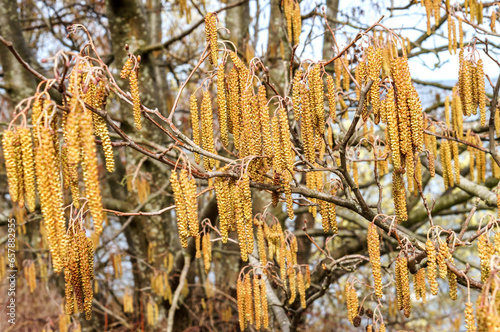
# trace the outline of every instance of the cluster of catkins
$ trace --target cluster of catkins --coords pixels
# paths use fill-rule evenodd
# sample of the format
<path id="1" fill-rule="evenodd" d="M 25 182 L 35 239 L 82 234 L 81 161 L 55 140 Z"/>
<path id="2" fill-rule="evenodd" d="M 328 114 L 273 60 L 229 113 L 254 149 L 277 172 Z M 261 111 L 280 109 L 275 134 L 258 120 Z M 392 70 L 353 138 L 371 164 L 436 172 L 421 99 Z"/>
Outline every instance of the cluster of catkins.
<path id="1" fill-rule="evenodd" d="M 84 231 L 75 227 L 69 229 L 70 242 L 68 248 L 68 254 L 65 258 L 65 266 L 64 270 L 65 284 L 66 308 L 66 312 L 69 316 L 74 313 L 77 308 L 79 312 L 85 312 L 85 319 L 90 320 L 92 313 L 92 304 L 93 296 L 92 281 L 94 278 L 94 253 L 92 240 L 86 236 Z"/>
<path id="2" fill-rule="evenodd" d="M 159 313 L 159 309 L 157 304 L 150 295 L 148 302 L 147 300 L 146 309 L 146 319 L 148 326 L 155 326 L 158 321 Z"/>
<path id="3" fill-rule="evenodd" d="M 69 76 L 68 90 L 70 97 L 67 101 L 68 110 L 63 111 L 62 116 L 57 114 L 55 103 L 46 92 L 38 93 L 27 101 L 32 106 L 22 111 L 31 111 L 32 132 L 24 125 L 13 130 L 9 129 L 4 132 L 2 143 L 6 165 L 10 197 L 21 206 L 26 205 L 31 212 L 36 208 L 35 175 L 44 226 L 47 230 L 47 234 L 54 270 L 58 274 L 62 270 L 67 252 L 66 222 L 64 210 L 63 189 L 70 189 L 74 207 L 79 209 L 81 192 L 80 179 L 83 179 L 85 194 L 94 224 L 95 235 L 99 236 L 102 232 L 103 217 L 95 141 L 94 136 L 101 138 L 108 171 L 112 171 L 114 167 L 113 151 L 104 119 L 87 109 L 87 105 L 101 112 L 105 107 L 108 94 L 105 82 L 99 71 L 91 70 L 89 59 L 81 56 Z M 62 142 L 58 134 L 59 125 L 62 129 Z"/>
<path id="4" fill-rule="evenodd" d="M 253 278 L 250 277 L 250 273 L 246 273 L 243 278 L 238 278 L 237 283 L 237 302 L 240 328 L 243 332 L 248 325 L 254 325 L 257 330 L 261 328 L 268 329 L 269 325 L 268 306 L 266 282 L 264 278 L 254 273 Z"/>
<path id="5" fill-rule="evenodd" d="M 344 295 L 346 302 L 348 312 L 347 314 L 349 322 L 355 327 L 360 327 L 362 320 L 362 316 L 366 315 L 367 318 L 374 321 L 374 313 L 372 309 L 361 306 L 360 307 L 357 295 L 356 290 L 353 283 L 346 282 L 344 290 Z M 366 331 L 385 332 L 386 330 L 385 324 L 382 321 L 376 329 L 372 323 L 366 326 Z"/>
<path id="6" fill-rule="evenodd" d="M 412 82 L 406 56 L 391 58 L 390 53 L 384 52 L 385 49 L 369 46 L 366 52 L 367 63 L 361 60 L 356 69 L 359 81 L 363 86 L 369 81 L 373 82 L 367 96 L 364 106 L 362 115 L 365 120 L 368 116 L 369 112 L 367 105 L 371 104 L 371 110 L 374 116 L 375 123 L 387 123 L 386 141 L 391 153 L 392 163 L 394 167 L 393 178 L 393 196 L 397 221 L 401 222 L 407 220 L 406 197 L 403 176 L 405 172 L 408 180 L 408 189 L 412 192 L 414 187 L 415 163 L 419 166 L 418 153 L 422 152 L 424 139 L 423 126 L 423 114 L 420 99 Z M 383 68 L 382 75 L 387 75 L 389 82 L 385 99 L 380 100 L 380 76 Z M 417 174 L 417 180 L 422 176 Z"/>
<path id="7" fill-rule="evenodd" d="M 170 303 L 172 303 L 172 290 L 169 281 L 168 273 L 165 271 L 156 271 L 151 277 L 151 287 L 152 293 L 162 297 Z"/>
<path id="8" fill-rule="evenodd" d="M 302 25 L 302 21 L 299 2 L 292 0 L 281 0 L 282 6 L 284 12 L 287 25 L 287 35 L 290 42 L 294 45 L 298 45 L 301 32 Z"/>
<path id="9" fill-rule="evenodd" d="M 242 260 L 247 262 L 248 254 L 252 253 L 254 245 L 253 230 L 252 203 L 250 185 L 250 179 L 248 173 L 244 173 L 240 179 L 236 181 L 231 179 L 219 178 L 215 179 L 214 183 L 220 219 L 219 224 L 220 231 L 223 243 L 227 242 L 229 232 L 233 230 L 237 231 Z"/>
<path id="10" fill-rule="evenodd" d="M 491 275 L 491 276 L 484 285 L 480 295 L 478 296 L 476 305 L 477 323 L 477 331 L 482 332 L 496 331 L 500 329 L 500 299 L 498 295 L 500 284 L 499 275 L 496 273 Z M 466 303 L 465 319 L 469 331 L 476 331 L 474 323 L 474 319 L 472 303 Z M 498 259 L 494 259 L 494 264 L 498 264 Z"/>
<path id="11" fill-rule="evenodd" d="M 193 178 L 189 179 L 188 170 L 182 169 L 178 177 L 177 171 L 171 171 L 170 181 L 174 195 L 178 229 L 180 240 L 182 247 L 186 248 L 188 244 L 187 241 L 190 236 L 194 238 L 199 246 L 200 237 L 199 233 L 198 210 L 198 204 L 196 194 L 196 180 Z"/>
<path id="12" fill-rule="evenodd" d="M 432 18 L 434 17 L 435 26 L 439 26 L 439 22 L 441 17 L 440 8 L 441 1 L 439 0 L 422 0 L 421 3 L 425 8 L 426 12 L 427 20 L 427 34 L 431 36 L 432 30 L 431 26 L 432 22 Z M 449 7 L 449 0 L 447 0 L 447 7 Z"/>
<path id="13" fill-rule="evenodd" d="M 479 107 L 480 117 L 480 122 L 483 127 L 486 123 L 486 100 L 484 76 L 483 63 L 482 59 L 475 61 L 472 53 L 468 58 L 464 56 L 464 49 L 461 49 L 459 53 L 459 59 L 460 61 L 458 87 L 462 108 L 462 112 L 464 116 L 477 115 L 477 110 Z"/>

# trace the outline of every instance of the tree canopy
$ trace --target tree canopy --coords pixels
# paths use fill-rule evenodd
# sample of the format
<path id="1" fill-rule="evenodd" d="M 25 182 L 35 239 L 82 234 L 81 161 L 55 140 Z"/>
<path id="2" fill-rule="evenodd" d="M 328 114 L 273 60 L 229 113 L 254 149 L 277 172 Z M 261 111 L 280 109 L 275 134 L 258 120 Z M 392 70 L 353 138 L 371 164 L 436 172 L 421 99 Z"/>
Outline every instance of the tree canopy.
<path id="1" fill-rule="evenodd" d="M 496 31 L 499 3 L 476 0 L 364 1 L 233 0 L 217 1 L 105 0 L 65 1 L 0 0 L 0 132 L 2 144 L 0 227 L 0 293 L 4 299 L 0 327 L 3 331 L 266 331 L 497 331 L 500 327 L 500 189 L 500 156 L 496 148 L 500 133 L 498 98 L 500 87 L 499 36 Z"/>

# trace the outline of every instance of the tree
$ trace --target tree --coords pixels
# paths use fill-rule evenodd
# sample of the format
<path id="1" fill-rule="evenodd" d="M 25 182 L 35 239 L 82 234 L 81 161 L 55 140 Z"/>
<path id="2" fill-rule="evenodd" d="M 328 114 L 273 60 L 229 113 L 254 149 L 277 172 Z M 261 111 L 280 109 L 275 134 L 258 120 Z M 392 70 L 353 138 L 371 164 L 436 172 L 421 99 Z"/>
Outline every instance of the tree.
<path id="1" fill-rule="evenodd" d="M 463 4 L 425 0 L 386 8 L 383 2 L 347 9 L 341 1 L 327 1 L 328 9 L 295 0 L 215 3 L 115 0 L 69 3 L 47 0 L 40 2 L 2 1 L 0 8 L 0 50 L 2 69 L 2 147 L 5 167 L 2 200 L 0 275 L 10 282 L 0 284 L 6 295 L 6 313 L 17 314 L 0 324 L 4 329 L 115 330 L 298 330 L 339 331 L 360 329 L 385 330 L 495 330 L 498 326 L 498 261 L 500 242 L 498 227 L 500 160 L 495 147 L 500 130 L 497 107 L 500 80 L 492 75 L 498 64 L 495 26 L 498 10 L 494 2 L 467 1 Z M 418 59 L 427 65 L 436 58 L 435 72 L 457 61 L 456 85 L 414 77 Z M 17 276 L 15 285 L 6 277 L 7 270 Z M 411 30 L 408 22 L 425 17 Z M 438 96 L 426 99 L 430 86 Z M 7 307 L 14 298 L 17 308 Z"/>

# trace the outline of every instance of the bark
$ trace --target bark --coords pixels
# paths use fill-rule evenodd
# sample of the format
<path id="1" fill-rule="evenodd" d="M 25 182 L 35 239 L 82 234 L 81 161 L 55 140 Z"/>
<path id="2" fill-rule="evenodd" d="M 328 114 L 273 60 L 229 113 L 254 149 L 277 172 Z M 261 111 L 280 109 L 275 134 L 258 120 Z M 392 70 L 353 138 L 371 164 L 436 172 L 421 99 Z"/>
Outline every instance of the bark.
<path id="1" fill-rule="evenodd" d="M 291 50 L 289 44 L 286 39 L 285 33 L 283 27 L 286 27 L 286 22 L 280 8 L 281 0 L 271 0 L 271 12 L 268 30 L 269 32 L 266 63 L 269 68 L 270 83 L 274 84 L 280 94 L 284 91 L 288 66 L 286 60 L 290 60 Z"/>
<path id="2" fill-rule="evenodd" d="M 323 51 L 322 53 L 323 59 L 331 59 L 334 55 L 334 43 L 333 38 L 331 34 L 325 24 L 325 32 L 323 42 Z M 326 0 L 326 12 L 327 16 L 333 19 L 337 19 L 338 14 L 339 0 Z M 330 21 L 329 24 L 334 32 L 337 24 Z"/>
<path id="3" fill-rule="evenodd" d="M 7 93 L 13 105 L 17 104 L 21 100 L 34 94 L 36 87 L 36 80 L 15 58 L 9 50 L 2 44 L 0 44 L 0 62 L 2 66 Z M 18 14 L 17 1 L 7 0 L 0 0 L 0 35 L 13 43 L 13 45 L 26 62 L 30 64 L 34 64 L 33 56 L 23 36 Z"/>
<path id="4" fill-rule="evenodd" d="M 230 31 L 229 39 L 238 47 L 239 54 L 245 54 L 246 48 L 249 41 L 249 27 L 251 18 L 249 14 L 250 11 L 249 2 L 243 4 L 233 8 L 229 9 L 226 14 L 225 19 L 226 28 Z M 227 2 L 227 5 L 230 5 L 240 1 L 238 0 L 232 0 Z"/>

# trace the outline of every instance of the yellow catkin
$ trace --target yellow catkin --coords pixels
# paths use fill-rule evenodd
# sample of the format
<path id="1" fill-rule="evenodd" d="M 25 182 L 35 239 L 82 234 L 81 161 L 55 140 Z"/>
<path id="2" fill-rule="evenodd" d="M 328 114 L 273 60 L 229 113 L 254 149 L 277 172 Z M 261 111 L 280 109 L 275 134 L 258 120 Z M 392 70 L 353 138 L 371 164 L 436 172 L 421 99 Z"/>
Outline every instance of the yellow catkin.
<path id="1" fill-rule="evenodd" d="M 252 285 L 251 280 L 249 274 L 246 274 L 244 278 L 244 282 L 243 284 L 244 288 L 245 308 L 245 318 L 247 322 L 251 325 L 254 323 L 254 306 L 252 292 Z"/>
<path id="2" fill-rule="evenodd" d="M 439 276 L 443 279 L 445 279 L 447 275 L 447 267 L 446 260 L 450 258 L 451 257 L 448 246 L 445 242 L 440 241 L 439 245 L 439 249 L 437 257 L 437 262 L 439 266 Z"/>
<path id="3" fill-rule="evenodd" d="M 493 11 L 490 18 L 490 27 L 491 31 L 496 33 L 496 26 L 497 12 L 495 11 Z"/>
<path id="4" fill-rule="evenodd" d="M 480 120 L 481 126 L 486 126 L 486 98 L 484 78 L 483 63 L 482 59 L 479 59 L 477 63 L 476 82 L 475 86 L 477 90 L 478 99 L 478 104 L 480 112 Z"/>
<path id="5" fill-rule="evenodd" d="M 295 301 L 296 297 L 297 286 L 296 271 L 294 267 L 289 267 L 287 270 L 288 279 L 289 283 L 290 295 L 288 302 L 290 304 L 291 304 Z M 287 253 L 289 252 L 288 250 Z"/>
<path id="6" fill-rule="evenodd" d="M 198 109 L 197 99 L 195 94 L 190 95 L 190 110 L 191 120 L 192 132 L 193 142 L 197 145 L 201 147 L 200 124 Z M 199 165 L 200 161 L 200 156 L 198 153 L 194 153 L 195 160 Z"/>
<path id="7" fill-rule="evenodd" d="M 47 227 L 48 234 L 49 246 L 52 255 L 54 270 L 57 273 L 61 272 L 63 265 L 63 260 L 66 255 L 67 240 L 66 231 L 66 222 L 63 209 L 62 186 L 60 176 L 60 168 L 56 161 L 53 138 L 48 128 L 42 127 L 39 134 L 41 139 L 37 148 L 35 156 L 35 168 L 36 172 L 38 189 L 43 218 Z"/>
<path id="8" fill-rule="evenodd" d="M 315 65 L 312 69 L 309 74 L 310 96 L 310 105 L 311 111 L 313 115 L 313 120 L 315 132 L 318 137 L 323 137 L 325 124 L 324 117 L 324 88 L 323 81 L 321 77 L 321 69 L 320 65 Z"/>
<path id="9" fill-rule="evenodd" d="M 306 291 L 305 285 L 304 278 L 303 274 L 299 271 L 299 272 L 297 275 L 297 286 L 301 304 L 301 308 L 304 309 L 306 309 L 307 305 L 306 300 L 306 294 L 305 289 Z"/>
<path id="10" fill-rule="evenodd" d="M 129 77 L 130 91 L 132 99 L 133 105 L 133 110 L 134 122 L 136 129 L 140 130 L 142 128 L 141 117 L 141 104 L 139 90 L 139 85 L 138 81 L 137 72 L 136 70 L 132 70 Z"/>
<path id="11" fill-rule="evenodd" d="M 346 283 L 345 290 L 345 296 L 347 304 L 348 314 L 348 318 L 351 323 L 353 323 L 354 318 L 358 315 L 359 304 L 357 296 L 356 291 L 353 285 L 349 283 Z"/>
<path id="12" fill-rule="evenodd" d="M 315 153 L 314 130 L 314 117 L 312 111 L 310 107 L 309 99 L 309 95 L 307 92 L 303 97 L 302 107 L 301 126 L 301 131 L 303 143 L 304 150 L 304 154 L 306 158 L 309 162 L 314 163 L 315 161 Z"/>
<path id="13" fill-rule="evenodd" d="M 356 68 L 355 74 L 355 78 L 360 86 L 361 87 L 365 86 L 368 78 L 368 70 L 366 62 L 362 61 L 361 61 Z M 368 102 L 370 95 L 370 93 L 368 93 L 365 99 L 365 100 L 362 111 L 362 118 L 364 122 L 366 122 L 369 114 L 367 104 L 368 106 Z M 356 99 L 359 100 L 360 98 L 361 92 L 360 88 L 356 87 Z M 381 120 L 386 121 L 385 117 Z"/>
<path id="14" fill-rule="evenodd" d="M 120 279 L 122 276 L 122 265 L 121 254 L 117 253 L 119 254 L 113 254 L 112 256 L 113 270 L 114 268 L 115 277 L 116 279 Z"/>
<path id="15" fill-rule="evenodd" d="M 125 63 L 121 71 L 120 76 L 123 80 L 124 79 L 128 78 L 130 74 L 133 67 L 134 63 L 132 58 L 128 58 Z"/>
<path id="16" fill-rule="evenodd" d="M 409 96 L 409 91 L 411 87 L 411 79 L 409 76 L 408 66 L 406 57 L 401 57 L 393 60 L 391 68 L 392 78 L 394 79 L 396 91 L 395 97 L 397 108 L 398 124 L 400 143 L 400 150 L 402 154 L 411 154 L 411 143 L 412 137 L 410 129 L 410 123 L 407 100 Z"/>
<path id="17" fill-rule="evenodd" d="M 451 55 L 453 51 L 453 39 L 454 29 L 455 25 L 453 21 L 453 16 L 449 15 L 451 16 L 448 16 L 448 50 Z"/>
<path id="18" fill-rule="evenodd" d="M 254 302 L 255 322 L 255 326 L 257 330 L 259 330 L 261 326 L 262 320 L 262 302 L 260 290 L 260 281 L 257 275 L 254 274 L 253 281 L 253 292 Z"/>
<path id="19" fill-rule="evenodd" d="M 427 263 L 428 279 L 432 295 L 437 295 L 438 291 L 437 274 L 437 269 L 436 271 L 437 263 L 436 261 L 437 257 L 436 250 L 433 242 L 429 239 L 426 243 Z"/>
<path id="20" fill-rule="evenodd" d="M 425 269 L 423 268 L 419 270 L 418 270 L 414 277 L 414 287 L 415 293 L 417 300 L 421 299 L 423 303 L 426 303 L 426 296 L 425 275 Z"/>
<path id="21" fill-rule="evenodd" d="M 92 302 L 93 298 L 92 281 L 94 279 L 93 244 L 91 239 L 86 237 L 84 231 L 78 230 L 70 229 L 71 242 L 69 248 L 69 252 L 65 259 L 66 300 L 70 307 L 66 314 L 71 314 L 73 310 L 71 310 L 73 294 L 75 298 L 75 302 L 78 306 L 78 310 L 85 313 L 85 318 L 90 321 L 92 314 Z"/>
<path id="22" fill-rule="evenodd" d="M 188 229 L 188 218 L 186 208 L 187 203 L 183 194 L 181 185 L 176 172 L 172 171 L 170 178 L 170 182 L 171 184 L 176 206 L 176 210 L 178 230 L 181 244 L 185 249 L 187 247 Z"/>
<path id="23" fill-rule="evenodd" d="M 348 67 L 349 63 L 347 58 L 345 56 L 342 58 L 343 62 L 343 68 L 342 73 L 343 79 L 342 84 L 343 82 L 343 90 L 347 92 L 349 90 L 350 84 L 350 77 L 348 72 L 349 68 Z"/>
<path id="24" fill-rule="evenodd" d="M 460 170 L 459 155 L 458 144 L 455 140 L 450 142 L 452 150 L 451 148 L 451 150 L 454 164 L 454 176 L 455 176 L 454 180 L 457 185 L 460 184 Z"/>
<path id="25" fill-rule="evenodd" d="M 372 46 L 370 46 L 367 51 L 368 67 L 368 78 L 372 80 L 373 83 L 370 89 L 370 100 L 372 107 L 376 124 L 379 122 L 381 110 L 380 112 L 381 105 L 380 102 L 380 86 L 379 88 L 380 76 L 379 78 L 381 67 L 382 67 L 383 53 L 381 48 L 376 49 Z"/>
<path id="26" fill-rule="evenodd" d="M 240 277 L 239 279 L 238 277 L 236 291 L 237 289 L 237 301 L 238 313 L 240 328 L 243 332 L 245 330 L 246 326 L 246 320 L 245 315 L 246 311 L 245 306 L 245 290 L 243 282 Z"/>
<path id="27" fill-rule="evenodd" d="M 18 173 L 17 167 L 17 163 L 16 159 L 20 156 L 16 156 L 14 143 L 15 139 L 15 133 L 10 130 L 5 130 L 3 134 L 2 143 L 6 169 L 7 173 L 9 192 L 12 201 L 14 202 L 18 201 L 19 195 L 19 182 L 23 180 Z"/>
<path id="28" fill-rule="evenodd" d="M 94 225 L 94 230 L 97 235 L 101 235 L 103 228 L 103 213 L 101 193 L 99 183 L 99 179 L 95 141 L 93 133 L 92 118 L 90 111 L 84 110 L 80 117 L 80 134 L 82 141 L 81 146 L 83 159 L 82 162 L 82 168 L 86 194 Z"/>
<path id="29" fill-rule="evenodd" d="M 295 72 L 295 73 L 293 81 L 292 96 L 293 111 L 295 120 L 299 119 L 301 115 L 301 107 L 300 107 L 302 95 L 303 90 L 305 89 L 302 80 L 304 72 L 301 68 Z"/>
<path id="30" fill-rule="evenodd" d="M 329 75 L 328 74 L 326 78 L 327 84 L 327 96 L 329 107 L 329 112 L 330 118 L 335 119 L 336 115 L 335 113 L 336 109 L 336 97 L 334 81 L 333 77 Z"/>
<path id="31" fill-rule="evenodd" d="M 22 154 L 23 177 L 24 183 L 25 200 L 29 211 L 35 211 L 35 201 L 36 197 L 35 190 L 35 179 L 34 162 L 32 140 L 31 131 L 27 128 L 21 128 L 17 131 L 19 132 Z"/>
<path id="32" fill-rule="evenodd" d="M 397 171 L 393 172 L 392 184 L 393 188 L 392 189 L 396 217 L 399 224 L 400 223 L 406 221 L 408 217 L 407 215 L 406 196 L 404 185 L 401 173 Z"/>
<path id="33" fill-rule="evenodd" d="M 182 188 L 186 203 L 186 209 L 188 217 L 188 227 L 190 236 L 197 237 L 199 233 L 198 210 L 198 204 L 196 194 L 196 182 L 194 178 L 189 179 L 187 170 L 183 169 L 180 174 L 180 180 Z"/>
<path id="34" fill-rule="evenodd" d="M 202 145 L 204 150 L 216 154 L 214 143 L 213 124 L 213 120 L 211 100 L 209 92 L 204 92 L 202 101 L 201 110 Z M 215 162 L 212 158 L 204 157 L 204 166 L 207 170 L 211 169 L 215 166 Z"/>
<path id="35" fill-rule="evenodd" d="M 400 140 L 399 128 L 398 127 L 397 113 L 395 105 L 394 94 L 394 89 L 391 87 L 387 93 L 386 106 L 386 110 L 388 127 L 389 139 L 390 146 L 392 153 L 392 161 L 395 169 L 399 169 L 401 166 Z"/>
<path id="36" fill-rule="evenodd" d="M 441 160 L 443 171 L 443 178 L 445 189 L 449 187 L 453 187 L 454 185 L 454 180 L 452 167 L 451 160 L 451 151 L 450 144 L 447 140 L 443 140 L 441 144 Z"/>
<path id="37" fill-rule="evenodd" d="M 410 120 L 411 138 L 413 145 L 416 149 L 419 152 L 423 151 L 423 137 L 424 133 L 423 129 L 423 115 L 421 102 L 417 92 L 415 88 L 411 86 L 408 92 L 408 97 L 407 102 L 410 116 Z"/>
<path id="38" fill-rule="evenodd" d="M 208 274 L 211 264 L 211 259 L 212 257 L 211 252 L 212 248 L 211 247 L 210 235 L 209 233 L 202 237 L 202 247 L 203 257 L 205 272 L 206 273 Z"/>
<path id="39" fill-rule="evenodd" d="M 206 41 L 209 46 L 210 54 L 209 58 L 210 62 L 214 67 L 217 66 L 218 61 L 217 28 L 217 18 L 215 13 L 210 12 L 206 14 L 205 21 L 205 31 Z"/>
<path id="40" fill-rule="evenodd" d="M 225 73 L 224 64 L 222 63 L 218 66 L 217 75 L 217 101 L 219 124 L 220 128 L 221 140 L 223 144 L 227 147 L 229 143 L 228 132 L 228 118 L 227 95 L 225 85 Z"/>
<path id="41" fill-rule="evenodd" d="M 244 173 L 238 185 L 241 196 L 242 215 L 244 226 L 244 235 L 246 239 L 246 250 L 247 254 L 251 254 L 253 252 L 254 244 L 253 228 L 252 209 L 252 202 L 250 186 L 250 179 L 248 173 Z"/>
<path id="42" fill-rule="evenodd" d="M 248 261 L 247 245 L 246 228 L 246 224 L 244 216 L 244 206 L 243 208 L 244 200 L 244 196 L 240 186 L 236 186 L 237 189 L 233 191 L 234 195 L 233 198 L 235 201 L 235 209 L 236 229 L 238 236 L 238 241 L 240 249 L 241 257 L 243 261 Z"/>
<path id="43" fill-rule="evenodd" d="M 217 205 L 219 213 L 220 230 L 223 244 L 227 242 L 229 229 L 234 219 L 234 201 L 231 196 L 232 187 L 234 187 L 234 182 L 230 180 L 225 180 L 222 178 L 216 178 L 214 183 L 217 201 Z"/>
<path id="44" fill-rule="evenodd" d="M 402 304 L 404 312 L 405 317 L 409 317 L 411 313 L 411 300 L 410 295 L 411 295 L 410 291 L 409 274 L 406 257 L 401 257 L 403 258 L 398 259 L 397 264 L 399 264 L 399 268 L 401 281 L 401 286 Z"/>
<path id="45" fill-rule="evenodd" d="M 263 277 L 261 280 L 261 288 L 260 290 L 261 294 L 262 314 L 263 315 L 262 320 L 262 325 L 264 329 L 268 329 L 269 325 L 268 307 L 267 292 L 266 282 L 265 281 Z"/>
<path id="46" fill-rule="evenodd" d="M 302 25 L 302 21 L 299 2 L 294 1 L 293 4 L 293 44 L 295 45 L 299 44 Z"/>
<path id="47" fill-rule="evenodd" d="M 464 46 L 464 31 L 462 27 L 462 19 L 459 15 L 458 20 L 458 27 L 459 45 L 459 46 L 461 50 Z"/>
<path id="48" fill-rule="evenodd" d="M 481 264 L 481 280 L 483 283 L 489 278 L 490 274 L 490 263 L 491 257 L 494 252 L 493 245 L 489 241 L 488 236 L 484 232 L 478 239 L 477 244 L 479 256 Z"/>
<path id="49" fill-rule="evenodd" d="M 77 237 L 78 248 L 80 259 L 79 259 L 81 282 L 84 295 L 84 306 L 85 316 L 86 320 L 90 320 L 92 315 L 92 302 L 93 298 L 92 281 L 94 278 L 94 266 L 93 261 L 94 257 L 93 252 L 93 245 L 91 240 L 85 236 L 85 232 L 78 232 Z"/>
<path id="50" fill-rule="evenodd" d="M 376 227 L 373 223 L 369 223 L 367 239 L 368 244 L 368 248 L 370 260 L 372 267 L 373 277 L 375 289 L 375 294 L 379 299 L 383 297 L 382 284 L 381 270 L 380 255 L 380 242 Z"/>
<path id="51" fill-rule="evenodd" d="M 337 88 L 341 88 L 341 82 L 342 68 L 342 64 L 341 59 L 336 59 L 334 62 L 334 71 L 335 85 Z"/>
<path id="52" fill-rule="evenodd" d="M 127 289 L 124 294 L 123 303 L 123 309 L 124 313 L 132 313 L 134 312 L 133 301 L 133 294 L 131 290 Z"/>
<path id="53" fill-rule="evenodd" d="M 430 0 L 423 0 L 425 5 L 427 22 L 427 31 L 426 29 L 427 35 L 431 35 L 432 31 L 431 30 L 431 20 L 433 9 L 430 3 Z"/>
<path id="54" fill-rule="evenodd" d="M 470 302 L 466 302 L 465 305 L 465 310 L 464 314 L 465 318 L 467 332 L 475 332 L 476 330 L 476 324 L 475 324 L 473 304 Z"/>
<path id="55" fill-rule="evenodd" d="M 266 90 L 264 85 L 260 85 L 258 89 L 258 101 L 260 126 L 262 133 L 261 132 L 262 143 L 263 149 L 262 150 L 263 154 L 269 157 L 273 156 L 273 148 L 271 134 L 270 122 L 269 107 L 267 104 Z"/>
<path id="56" fill-rule="evenodd" d="M 240 149 L 239 139 L 240 135 L 240 112 L 239 101 L 240 95 L 239 91 L 238 74 L 236 67 L 232 67 L 226 78 L 228 86 L 228 97 L 229 117 L 231 125 L 230 130 L 233 134 L 233 138 L 235 149 L 238 150 Z"/>
<path id="57" fill-rule="evenodd" d="M 260 261 L 261 266 L 266 267 L 267 265 L 267 258 L 265 244 L 265 240 L 264 229 L 262 225 L 257 226 L 257 235 L 258 249 Z"/>
<path id="58" fill-rule="evenodd" d="M 18 189 L 17 188 L 18 194 L 17 203 L 20 208 L 24 208 L 25 203 L 24 196 L 25 189 L 24 186 L 24 179 L 22 157 L 22 150 L 20 138 L 19 130 L 15 133 L 14 142 L 14 147 L 15 165 L 18 179 L 17 183 Z M 54 157 L 57 158 L 57 152 L 53 152 L 55 153 Z"/>
<path id="59" fill-rule="evenodd" d="M 458 296 L 457 292 L 458 290 L 457 280 L 457 276 L 449 269 L 448 268 L 447 275 L 449 287 L 450 297 L 453 301 L 457 300 Z"/>

